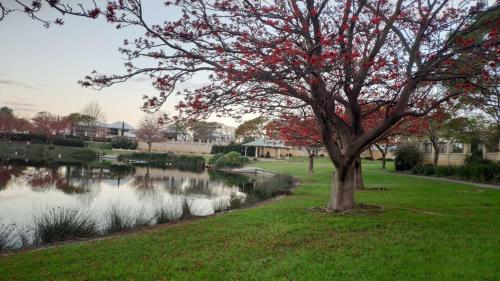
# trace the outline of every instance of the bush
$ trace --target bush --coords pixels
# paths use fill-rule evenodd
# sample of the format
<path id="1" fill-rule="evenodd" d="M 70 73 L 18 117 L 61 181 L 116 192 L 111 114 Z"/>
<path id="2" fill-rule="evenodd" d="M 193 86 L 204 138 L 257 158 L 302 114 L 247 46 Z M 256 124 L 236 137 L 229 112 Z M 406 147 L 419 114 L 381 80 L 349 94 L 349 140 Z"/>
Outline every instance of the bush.
<path id="1" fill-rule="evenodd" d="M 195 156 L 181 155 L 175 157 L 173 162 L 172 164 L 177 168 L 183 170 L 183 169 L 192 170 L 196 170 L 203 169 L 205 166 L 205 159 L 201 156 Z"/>
<path id="2" fill-rule="evenodd" d="M 77 238 L 91 237 L 98 234 L 97 225 L 93 219 L 87 214 L 80 212 L 76 209 L 64 208 L 59 208 L 55 209 L 51 209 L 46 213 L 35 219 L 35 236 L 37 241 L 47 243 Z"/>
<path id="3" fill-rule="evenodd" d="M 78 138 L 55 138 L 52 143 L 54 145 L 60 146 L 79 147 L 85 147 L 85 145 L 84 141 Z"/>
<path id="4" fill-rule="evenodd" d="M 137 147 L 137 142 L 127 137 L 117 136 L 119 137 L 114 137 L 111 141 L 111 147 L 117 149 L 128 149 L 135 150 Z"/>
<path id="5" fill-rule="evenodd" d="M 435 175 L 439 177 L 444 177 L 453 176 L 456 172 L 456 168 L 453 166 L 438 166 L 436 167 L 435 168 Z"/>
<path id="6" fill-rule="evenodd" d="M 396 153 L 395 163 L 395 167 L 396 171 L 405 171 L 413 169 L 415 166 L 421 162 L 422 158 L 421 152 L 415 147 L 413 146 L 404 146 L 406 147 L 401 147 Z"/>
<path id="7" fill-rule="evenodd" d="M 0 138 L 7 138 L 15 142 L 29 142 L 33 144 L 49 144 L 49 141 L 45 135 L 39 134 L 33 134 L 11 133 L 0 133 Z M 85 143 L 78 137 L 67 136 L 66 138 L 60 137 L 55 137 L 52 141 L 53 145 L 61 146 L 78 147 L 84 147 Z"/>
<path id="8" fill-rule="evenodd" d="M 128 207 L 120 206 L 116 203 L 113 203 L 109 208 L 107 213 L 108 217 L 108 221 L 107 225 L 105 229 L 105 233 L 114 233 L 129 230 L 134 228 L 143 227 L 147 226 L 154 222 L 154 218 L 148 217 L 145 213 L 144 209 L 139 209 L 133 210 Z"/>
<path id="9" fill-rule="evenodd" d="M 497 181 L 500 177 L 500 164 L 491 162 L 487 162 L 470 164 L 464 167 L 469 170 L 467 174 L 471 180 L 482 182 L 492 182 Z"/>
<path id="10" fill-rule="evenodd" d="M 248 163 L 249 159 L 247 157 L 243 156 L 236 152 L 229 152 L 215 161 L 215 167 L 219 169 L 222 168 L 231 168 L 242 167 L 244 164 Z"/>
<path id="11" fill-rule="evenodd" d="M 90 162 L 96 160 L 98 157 L 97 152 L 93 151 L 94 150 L 82 149 L 74 149 L 68 158 L 72 161 L 81 162 Z"/>
<path id="12" fill-rule="evenodd" d="M 6 137 L 13 141 L 26 142 L 42 144 L 43 143 L 47 143 L 47 138 L 45 135 L 39 134 L 27 134 L 18 133 L 14 134 L 6 134 L 2 137 Z"/>
<path id="13" fill-rule="evenodd" d="M 492 183 L 496 183 L 500 182 L 500 164 L 488 161 L 483 161 L 482 163 L 478 163 L 468 164 L 461 166 L 437 166 L 429 165 L 421 166 L 423 165 L 418 165 L 413 168 L 411 172 L 414 174 L 428 175 L 435 175 L 439 177 L 452 177 L 459 178 L 463 180 L 470 180 L 479 182 Z"/>
<path id="14" fill-rule="evenodd" d="M 427 176 L 430 176 L 435 174 L 435 169 L 434 165 L 430 164 L 427 164 L 423 166 L 423 174 Z"/>
<path id="15" fill-rule="evenodd" d="M 14 246 L 15 238 L 15 232 L 14 234 L 15 229 L 15 225 L 12 224 L 8 225 L 0 224 L 0 253 L 4 250 L 10 249 Z"/>
<path id="16" fill-rule="evenodd" d="M 208 163 L 210 165 L 214 165 L 218 159 L 222 158 L 223 156 L 224 158 L 224 154 L 222 153 L 218 153 L 214 155 L 209 158 Z"/>
<path id="17" fill-rule="evenodd" d="M 124 155 L 118 155 L 118 161 L 123 162 L 134 160 L 145 161 L 147 165 L 159 167 L 169 167 L 169 166 L 181 169 L 196 170 L 201 169 L 205 167 L 205 159 L 201 156 L 193 155 L 195 156 L 185 155 L 175 155 L 171 153 L 150 153 L 141 152 L 137 153 L 133 153 Z"/>

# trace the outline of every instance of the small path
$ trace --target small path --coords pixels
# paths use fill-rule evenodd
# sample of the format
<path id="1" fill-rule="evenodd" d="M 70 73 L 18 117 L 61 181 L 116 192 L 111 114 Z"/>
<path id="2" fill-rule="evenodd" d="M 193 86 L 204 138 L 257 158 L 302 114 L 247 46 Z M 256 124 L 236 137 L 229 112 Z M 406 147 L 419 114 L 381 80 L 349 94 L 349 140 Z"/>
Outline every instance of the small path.
<path id="1" fill-rule="evenodd" d="M 402 173 L 392 172 L 382 171 L 364 170 L 367 172 L 372 172 L 379 173 L 396 175 L 414 177 L 416 178 L 427 179 L 435 180 L 461 184 L 470 185 L 477 187 L 484 188 L 500 190 L 500 186 L 498 185 L 480 183 L 467 181 L 453 179 L 437 177 L 430 176 L 416 175 Z"/>

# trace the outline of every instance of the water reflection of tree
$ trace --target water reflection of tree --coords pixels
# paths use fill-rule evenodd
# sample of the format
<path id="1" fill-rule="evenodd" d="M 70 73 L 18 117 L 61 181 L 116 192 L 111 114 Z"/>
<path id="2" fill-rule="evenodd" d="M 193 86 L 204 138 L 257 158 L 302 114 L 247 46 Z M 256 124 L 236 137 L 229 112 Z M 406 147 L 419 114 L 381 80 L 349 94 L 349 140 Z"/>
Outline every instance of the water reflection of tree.
<path id="1" fill-rule="evenodd" d="M 249 177 L 244 175 L 233 173 L 229 173 L 218 171 L 209 171 L 210 179 L 213 180 L 217 180 L 222 181 L 228 186 L 234 186 L 243 187 L 248 184 L 252 182 L 252 179 Z"/>
<path id="2" fill-rule="evenodd" d="M 132 184 L 141 197 L 144 196 L 151 196 L 155 194 L 156 194 L 156 187 L 157 187 L 163 182 L 167 181 L 169 177 L 159 176 L 151 176 L 149 167 L 146 167 L 146 172 L 144 175 L 140 175 L 134 176 L 134 178 Z"/>
<path id="3" fill-rule="evenodd" d="M 80 194 L 89 192 L 91 184 L 96 181 L 80 167 L 73 167 L 68 165 L 67 167 L 53 166 L 36 168 L 28 181 L 30 185 L 35 191 L 38 190 L 52 188 L 56 188 L 67 194 Z"/>
<path id="4" fill-rule="evenodd" d="M 45 189 L 57 186 L 61 186 L 65 183 L 65 178 L 61 174 L 58 167 L 52 166 L 54 167 L 43 167 L 35 168 L 28 181 L 30 185 L 35 191 L 38 190 Z"/>
<path id="5" fill-rule="evenodd" d="M 0 190 L 4 189 L 12 178 L 15 177 L 19 177 L 23 173 L 26 168 L 26 166 L 15 165 L 1 164 L 0 162 Z"/>

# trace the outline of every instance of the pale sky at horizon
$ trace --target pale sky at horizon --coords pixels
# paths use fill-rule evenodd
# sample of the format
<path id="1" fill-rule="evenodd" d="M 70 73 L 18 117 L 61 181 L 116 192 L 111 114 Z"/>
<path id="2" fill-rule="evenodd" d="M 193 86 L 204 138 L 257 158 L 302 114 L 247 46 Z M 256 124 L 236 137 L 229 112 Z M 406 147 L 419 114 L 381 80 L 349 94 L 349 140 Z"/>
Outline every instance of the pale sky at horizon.
<path id="1" fill-rule="evenodd" d="M 104 74 L 124 73 L 123 60 L 118 50 L 125 38 L 131 39 L 142 33 L 130 28 L 117 30 L 102 17 L 97 20 L 75 17 L 64 17 L 65 23 L 62 27 L 56 26 L 47 29 L 39 22 L 32 20 L 25 15 L 17 13 L 8 15 L 0 24 L 0 35 L 2 39 L 0 46 L 0 106 L 7 106 L 13 109 L 18 116 L 30 118 L 39 111 L 48 111 L 61 116 L 80 111 L 87 103 L 97 101 L 105 111 L 107 118 L 106 122 L 124 121 L 136 126 L 145 113 L 140 110 L 143 95 L 155 96 L 156 92 L 147 79 L 140 78 L 97 91 L 81 87 L 76 82 L 95 69 Z M 159 22 L 165 20 L 167 9 L 162 6 L 148 8 L 145 13 L 153 21 Z M 178 100 L 176 96 L 163 106 L 162 111 L 172 114 Z M 207 82 L 201 78 L 195 78 L 185 83 L 183 87 L 196 87 Z M 232 126 L 238 126 L 237 122 L 229 118 L 214 118 L 209 121 L 216 121 Z"/>

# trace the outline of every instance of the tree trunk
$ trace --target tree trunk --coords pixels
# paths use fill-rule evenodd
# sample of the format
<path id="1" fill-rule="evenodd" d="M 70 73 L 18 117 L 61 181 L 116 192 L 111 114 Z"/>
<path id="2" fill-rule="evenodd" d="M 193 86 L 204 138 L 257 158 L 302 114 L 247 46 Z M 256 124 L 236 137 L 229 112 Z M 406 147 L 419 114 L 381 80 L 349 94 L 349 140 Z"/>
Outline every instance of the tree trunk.
<path id="1" fill-rule="evenodd" d="M 438 165 L 439 152 L 437 149 L 434 154 L 433 165 L 436 166 Z"/>
<path id="2" fill-rule="evenodd" d="M 362 169 L 362 165 L 361 160 L 362 159 L 358 158 L 357 159 L 355 162 L 354 176 L 355 184 L 355 188 L 359 190 L 361 190 L 365 188 L 363 180 Z"/>
<path id="3" fill-rule="evenodd" d="M 382 154 L 382 169 L 386 169 L 386 155 L 384 154 Z"/>
<path id="4" fill-rule="evenodd" d="M 310 175 L 314 174 L 313 173 L 314 165 L 314 154 L 310 154 L 309 157 L 308 173 Z"/>
<path id="5" fill-rule="evenodd" d="M 433 141 L 432 142 L 432 143 L 434 150 L 433 165 L 436 166 L 437 166 L 439 157 L 439 146 L 437 142 Z"/>
<path id="6" fill-rule="evenodd" d="M 371 160 L 374 160 L 373 151 L 372 152 L 372 147 L 371 146 L 368 148 Z"/>
<path id="7" fill-rule="evenodd" d="M 148 153 L 151 153 L 152 143 L 148 143 Z"/>
<path id="8" fill-rule="evenodd" d="M 328 205 L 328 209 L 332 211 L 339 211 L 353 209 L 355 204 L 354 203 L 354 191 L 355 183 L 354 176 L 355 164 L 354 162 L 350 165 L 336 167 L 333 177 L 331 197 Z"/>

